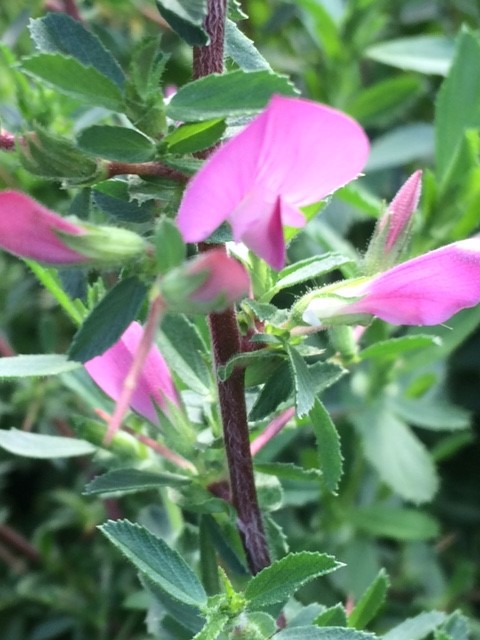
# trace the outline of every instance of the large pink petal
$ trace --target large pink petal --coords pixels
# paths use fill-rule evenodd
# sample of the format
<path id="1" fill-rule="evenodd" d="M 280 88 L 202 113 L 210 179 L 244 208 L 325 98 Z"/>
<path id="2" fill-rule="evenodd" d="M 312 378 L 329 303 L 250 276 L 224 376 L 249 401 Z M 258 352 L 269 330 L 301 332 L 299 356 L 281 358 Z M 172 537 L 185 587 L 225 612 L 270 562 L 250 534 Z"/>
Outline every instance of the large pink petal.
<path id="1" fill-rule="evenodd" d="M 242 219 L 245 212 L 243 201 L 254 193 L 257 200 L 263 199 L 265 203 L 275 202 L 279 196 L 286 203 L 285 210 L 289 216 L 282 224 L 292 224 L 291 218 L 299 227 L 300 213 L 295 217 L 293 213 L 301 206 L 318 201 L 357 176 L 365 164 L 369 148 L 367 139 L 361 127 L 349 117 L 331 108 L 305 100 L 275 96 L 270 102 L 267 108 L 240 133 L 215 152 L 191 181 L 185 192 L 176 221 L 186 242 L 197 242 L 205 239 L 223 222 L 228 220 L 234 229 L 234 234 L 238 236 L 237 226 L 246 226 Z M 253 220 L 247 235 L 254 238 L 257 219 Z M 259 192 L 264 194 L 262 198 L 257 197 Z"/>
<path id="2" fill-rule="evenodd" d="M 343 312 L 372 314 L 390 323 L 400 325 L 433 325 L 444 322 L 461 309 L 474 306 L 480 302 L 480 237 L 456 242 L 403 263 L 373 278 L 366 286 L 364 298 L 346 306 Z"/>
<path id="3" fill-rule="evenodd" d="M 139 323 L 133 322 L 129 326 L 118 342 L 104 353 L 85 363 L 86 370 L 99 387 L 115 401 L 120 397 L 124 382 L 132 364 L 134 356 L 143 334 L 143 329 Z M 167 400 L 178 405 L 178 399 L 169 370 L 157 347 L 153 345 L 147 357 L 136 389 L 131 402 L 132 409 L 153 423 L 158 424 L 156 406 L 163 410 L 167 409 Z"/>
<path id="4" fill-rule="evenodd" d="M 65 245 L 56 232 L 61 232 L 74 235 L 81 235 L 85 232 L 81 228 L 49 210 L 25 194 L 14 191 L 2 191 L 0 195 L 0 247 L 9 252 L 24 258 L 28 258 L 51 264 L 76 264 L 86 262 L 87 258 Z"/>

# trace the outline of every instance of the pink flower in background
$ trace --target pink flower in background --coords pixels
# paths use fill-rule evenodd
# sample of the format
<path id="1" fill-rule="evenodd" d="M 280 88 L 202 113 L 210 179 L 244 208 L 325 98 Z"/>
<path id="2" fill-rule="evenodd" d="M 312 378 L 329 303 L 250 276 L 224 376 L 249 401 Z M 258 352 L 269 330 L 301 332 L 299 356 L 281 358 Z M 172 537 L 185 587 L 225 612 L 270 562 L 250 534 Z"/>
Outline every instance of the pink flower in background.
<path id="1" fill-rule="evenodd" d="M 77 236 L 86 234 L 83 229 L 46 208 L 25 194 L 14 191 L 2 191 L 0 195 L 0 247 L 6 251 L 21 257 L 31 259 L 50 264 L 80 264 L 88 261 L 87 257 L 68 247 L 60 238 L 59 233 Z"/>
<path id="2" fill-rule="evenodd" d="M 115 401 L 119 399 L 123 389 L 125 379 L 131 368 L 133 359 L 143 335 L 143 327 L 137 322 L 132 322 L 122 336 L 119 341 L 104 353 L 85 363 L 86 370 L 98 386 Z M 159 424 L 156 407 L 166 412 L 170 402 L 178 406 L 179 400 L 167 365 L 157 347 L 153 345 L 144 363 L 138 384 L 131 401 L 131 408 L 154 424 Z"/>
<path id="3" fill-rule="evenodd" d="M 480 236 L 453 243 L 400 264 L 369 279 L 326 287 L 318 296 L 311 299 L 303 314 L 303 321 L 314 326 L 321 326 L 329 318 L 360 314 L 376 316 L 394 325 L 434 325 L 444 322 L 460 310 L 477 305 L 480 301 Z M 355 299 L 349 303 L 349 298 Z"/>
<path id="4" fill-rule="evenodd" d="M 274 268 L 279 269 L 285 264 L 285 248 L 282 225 L 300 227 L 305 224 L 305 219 L 299 208 L 319 201 L 357 176 L 365 164 L 369 149 L 368 141 L 362 128 L 351 118 L 329 107 L 305 100 L 275 96 L 266 109 L 239 134 L 227 142 L 214 153 L 190 182 L 183 197 L 177 220 L 179 228 L 186 242 L 199 242 L 204 240 L 226 220 L 231 226 L 234 240 L 245 244 Z"/>

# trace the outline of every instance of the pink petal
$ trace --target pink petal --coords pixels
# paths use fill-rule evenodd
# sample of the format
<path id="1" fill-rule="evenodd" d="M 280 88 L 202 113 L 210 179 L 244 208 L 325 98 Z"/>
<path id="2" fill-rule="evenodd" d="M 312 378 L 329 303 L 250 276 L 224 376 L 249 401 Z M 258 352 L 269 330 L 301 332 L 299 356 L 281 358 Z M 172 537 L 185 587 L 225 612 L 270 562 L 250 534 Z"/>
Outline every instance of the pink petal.
<path id="1" fill-rule="evenodd" d="M 480 236 L 456 242 L 403 263 L 375 277 L 366 285 L 364 297 L 360 300 L 345 306 L 344 313 L 365 313 L 374 315 L 392 324 L 405 325 L 435 325 L 445 321 L 462 309 L 474 306 L 480 302 Z"/>
<path id="2" fill-rule="evenodd" d="M 75 235 L 81 235 L 85 233 L 81 228 L 49 210 L 25 194 L 14 191 L 2 191 L 0 195 L 0 247 L 9 252 L 24 258 L 28 258 L 51 264 L 77 264 L 87 262 L 87 258 L 65 245 L 57 234 L 59 232 Z"/>
<path id="3" fill-rule="evenodd" d="M 248 243 L 256 238 L 258 221 L 265 213 L 270 220 L 272 214 L 271 206 L 280 196 L 285 205 L 281 212 L 281 223 L 301 227 L 302 218 L 298 208 L 318 201 L 357 176 L 365 164 L 368 153 L 368 141 L 361 127 L 349 117 L 331 108 L 305 100 L 275 96 L 270 102 L 267 108 L 240 133 L 215 152 L 191 181 L 185 192 L 177 219 L 178 225 L 186 242 L 197 242 L 205 239 L 226 219 L 232 226 L 235 238 L 241 236 L 250 249 L 258 250 Z M 261 202 L 265 205 L 259 213 L 248 220 L 248 233 L 243 217 L 249 208 L 249 201 Z M 278 255 L 285 251 L 280 246 L 276 251 L 268 250 L 268 255 L 273 254 L 278 266 Z"/>
<path id="4" fill-rule="evenodd" d="M 125 379 L 131 367 L 134 355 L 138 347 L 143 334 L 143 329 L 138 322 L 132 322 L 118 342 L 103 354 L 92 359 L 84 365 L 90 376 L 103 391 L 114 400 L 118 399 L 121 393 Z M 139 382 L 132 399 L 131 405 L 132 409 L 154 424 L 158 424 L 156 405 L 162 410 L 167 410 L 168 401 L 178 405 L 178 397 L 168 368 L 165 361 L 155 345 L 151 349 L 145 363 Z"/>

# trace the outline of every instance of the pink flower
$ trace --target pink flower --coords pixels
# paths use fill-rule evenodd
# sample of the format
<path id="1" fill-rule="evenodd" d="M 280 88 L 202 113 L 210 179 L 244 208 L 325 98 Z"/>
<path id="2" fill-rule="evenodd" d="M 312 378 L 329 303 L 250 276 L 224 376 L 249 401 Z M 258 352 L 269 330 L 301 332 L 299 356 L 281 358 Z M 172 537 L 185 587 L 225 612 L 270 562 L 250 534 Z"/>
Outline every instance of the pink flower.
<path id="1" fill-rule="evenodd" d="M 2 191 L 0 195 L 0 247 L 9 252 L 18 256 L 52 264 L 77 264 L 87 262 L 88 258 L 67 246 L 60 237 L 59 233 L 75 236 L 85 235 L 85 231 L 80 227 L 49 210 L 25 194 L 14 191 Z"/>
<path id="2" fill-rule="evenodd" d="M 365 134 L 359 125 L 349 117 L 331 108 L 305 100 L 275 96 L 264 111 L 258 116 L 238 135 L 230 140 L 211 156 L 189 184 L 184 195 L 178 215 L 177 223 L 186 243 L 204 241 L 223 221 L 228 221 L 232 228 L 234 241 L 242 242 L 277 270 L 284 265 L 286 252 L 282 226 L 302 227 L 306 222 L 299 208 L 319 201 L 357 176 L 366 162 L 369 146 Z"/>
<path id="3" fill-rule="evenodd" d="M 130 369 L 143 334 L 143 327 L 137 322 L 132 322 L 122 336 L 119 341 L 104 353 L 85 363 L 86 370 L 98 386 L 115 401 L 119 398 L 123 388 L 125 379 Z M 131 408 L 154 424 L 159 424 L 156 407 L 167 413 L 169 403 L 179 406 L 178 397 L 167 365 L 157 347 L 153 345 L 145 361 L 139 381 L 131 402 Z"/>
<path id="4" fill-rule="evenodd" d="M 434 325 L 444 322 L 460 310 L 477 305 L 480 301 L 480 235 L 473 238 L 453 243 L 400 264 L 371 278 L 336 284 L 319 291 L 317 296 L 308 293 L 309 299 L 302 316 L 305 322 L 314 326 L 319 326 L 329 319 L 336 318 L 342 319 L 352 315 L 371 315 L 396 325 Z"/>

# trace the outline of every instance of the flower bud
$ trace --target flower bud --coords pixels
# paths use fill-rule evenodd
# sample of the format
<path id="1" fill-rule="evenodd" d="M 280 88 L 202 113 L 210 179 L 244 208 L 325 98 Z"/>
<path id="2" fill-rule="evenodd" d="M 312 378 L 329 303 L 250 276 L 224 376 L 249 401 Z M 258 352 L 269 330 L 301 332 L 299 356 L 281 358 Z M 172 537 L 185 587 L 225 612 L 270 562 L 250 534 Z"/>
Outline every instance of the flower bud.
<path id="1" fill-rule="evenodd" d="M 247 273 L 243 266 L 225 253 L 222 249 L 213 249 L 197 256 L 167 274 L 160 284 L 161 294 L 169 310 L 185 313 L 208 313 L 221 311 L 247 295 L 250 287 L 250 281 Z"/>

